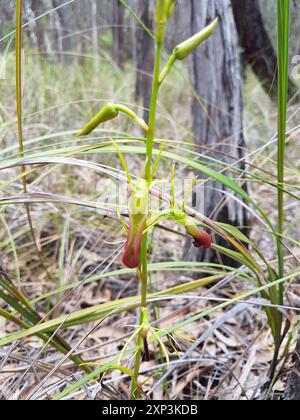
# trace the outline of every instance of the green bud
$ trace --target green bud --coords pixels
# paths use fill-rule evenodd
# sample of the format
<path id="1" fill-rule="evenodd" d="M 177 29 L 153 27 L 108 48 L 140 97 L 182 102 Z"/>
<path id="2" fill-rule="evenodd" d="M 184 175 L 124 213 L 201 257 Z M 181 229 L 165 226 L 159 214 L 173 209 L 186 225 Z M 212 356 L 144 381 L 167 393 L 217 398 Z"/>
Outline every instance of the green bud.
<path id="1" fill-rule="evenodd" d="M 119 115 L 119 111 L 125 114 L 135 122 L 146 132 L 148 132 L 149 128 L 145 121 L 141 118 L 135 113 L 127 107 L 122 105 L 116 104 L 109 104 L 104 106 L 94 118 L 76 135 L 79 136 L 85 136 L 91 133 L 97 126 L 115 118 Z"/>
<path id="2" fill-rule="evenodd" d="M 167 15 L 168 19 L 171 17 L 174 11 L 174 9 L 176 4 L 176 0 L 169 0 L 168 10 L 167 11 Z"/>
<path id="3" fill-rule="evenodd" d="M 156 7 L 156 22 L 158 25 L 162 24 L 166 24 L 168 20 L 171 16 L 174 10 L 176 0 L 157 0 Z"/>
<path id="4" fill-rule="evenodd" d="M 119 112 L 113 104 L 108 104 L 103 107 L 98 113 L 81 131 L 77 133 L 77 136 L 85 136 L 89 134 L 96 128 L 101 124 L 117 117 L 119 113 Z"/>
<path id="5" fill-rule="evenodd" d="M 212 23 L 197 34 L 177 46 L 174 51 L 175 56 L 177 60 L 182 60 L 184 59 L 194 51 L 197 47 L 211 36 L 214 32 L 215 31 L 218 24 L 218 18 L 216 18 Z"/>
<path id="6" fill-rule="evenodd" d="M 156 3 L 156 11 L 155 20 L 158 25 L 166 22 L 166 17 L 165 8 L 166 0 L 157 0 Z"/>
<path id="7" fill-rule="evenodd" d="M 157 0 L 156 3 L 156 15 L 155 19 L 157 26 L 157 40 L 158 42 L 162 42 L 164 37 L 165 27 L 174 10 L 176 2 L 176 0 Z"/>
<path id="8" fill-rule="evenodd" d="M 216 18 L 210 25 L 205 28 L 200 32 L 177 46 L 173 51 L 166 65 L 162 71 L 159 77 L 159 84 L 162 84 L 168 75 L 172 68 L 176 60 L 181 60 L 185 59 L 188 55 L 192 53 L 195 48 L 196 48 L 213 34 L 218 24 L 218 18 Z"/>

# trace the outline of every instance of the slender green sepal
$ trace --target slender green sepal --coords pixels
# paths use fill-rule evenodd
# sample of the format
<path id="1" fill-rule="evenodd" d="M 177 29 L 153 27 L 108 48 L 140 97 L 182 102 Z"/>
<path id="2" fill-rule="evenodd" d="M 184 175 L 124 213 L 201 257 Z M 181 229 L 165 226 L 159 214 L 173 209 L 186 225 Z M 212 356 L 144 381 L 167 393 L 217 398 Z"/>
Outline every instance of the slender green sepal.
<path id="1" fill-rule="evenodd" d="M 152 169 L 151 176 L 148 182 L 149 187 L 150 187 L 156 174 L 159 163 L 162 156 L 162 155 L 165 145 L 163 144 L 160 148 L 159 153 L 158 153 Z"/>
<path id="2" fill-rule="evenodd" d="M 116 143 L 112 141 L 112 142 L 114 146 L 115 147 L 119 158 L 124 171 L 126 174 L 127 180 L 130 186 L 133 187 L 133 183 L 132 178 L 125 160 L 123 155 Z"/>

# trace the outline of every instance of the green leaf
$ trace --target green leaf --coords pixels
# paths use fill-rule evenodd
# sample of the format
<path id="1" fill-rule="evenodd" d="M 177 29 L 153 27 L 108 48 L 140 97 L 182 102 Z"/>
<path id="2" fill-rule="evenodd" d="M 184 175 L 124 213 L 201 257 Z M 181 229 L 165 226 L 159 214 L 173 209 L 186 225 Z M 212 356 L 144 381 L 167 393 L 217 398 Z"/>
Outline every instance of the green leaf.
<path id="1" fill-rule="evenodd" d="M 62 329 L 70 327 L 75 325 L 87 323 L 105 318 L 111 314 L 121 313 L 127 310 L 134 309 L 140 306 L 140 296 L 134 296 L 110 302 L 93 307 L 84 309 L 70 314 L 67 316 L 63 316 L 41 323 L 23 331 L 13 333 L 1 339 L 0 340 L 0 346 L 6 345 L 16 340 L 41 333 L 53 331 L 59 327 Z M 148 297 L 149 299 L 166 295 L 180 294 L 186 292 L 205 286 L 223 278 L 227 274 L 217 274 L 219 275 L 212 276 L 184 284 L 151 294 Z"/>

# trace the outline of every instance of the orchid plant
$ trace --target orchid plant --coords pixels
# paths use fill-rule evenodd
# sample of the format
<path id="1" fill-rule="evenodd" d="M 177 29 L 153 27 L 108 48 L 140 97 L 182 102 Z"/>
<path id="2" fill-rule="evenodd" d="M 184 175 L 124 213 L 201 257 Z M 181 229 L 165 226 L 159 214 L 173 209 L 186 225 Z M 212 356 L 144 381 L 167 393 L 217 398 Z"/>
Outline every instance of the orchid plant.
<path id="1" fill-rule="evenodd" d="M 144 382 L 141 382 L 140 369 L 142 359 L 150 360 L 150 346 L 157 345 L 162 359 L 169 363 L 169 355 L 162 339 L 166 339 L 176 353 L 176 337 L 187 339 L 181 335 L 182 328 L 220 310 L 259 294 L 262 300 L 274 342 L 273 358 L 268 375 L 268 380 L 263 382 L 264 398 L 268 398 L 276 381 L 281 378 L 296 328 L 290 328 L 291 317 L 287 307 L 283 305 L 287 285 L 299 276 L 298 270 L 286 276 L 286 248 L 292 254 L 286 242 L 290 240 L 286 234 L 284 213 L 285 205 L 285 195 L 298 199 L 289 189 L 290 185 L 285 183 L 285 150 L 287 138 L 287 110 L 290 0 L 277 0 L 278 29 L 278 136 L 277 183 L 253 175 L 250 179 L 263 181 L 276 189 L 278 197 L 278 222 L 276 227 L 265 211 L 254 201 L 240 185 L 221 171 L 215 171 L 207 165 L 167 152 L 154 150 L 154 143 L 159 143 L 155 137 L 157 114 L 157 102 L 160 89 L 175 63 L 185 58 L 213 33 L 219 21 L 214 21 L 202 31 L 176 47 L 163 68 L 161 64 L 166 26 L 175 6 L 175 0 L 156 0 L 156 31 L 155 35 L 156 55 L 149 119 L 147 123 L 128 107 L 120 104 L 107 104 L 99 112 L 77 135 L 86 136 L 102 124 L 117 118 L 120 113 L 128 117 L 145 132 L 146 160 L 142 170 L 143 175 L 136 178 L 131 176 L 121 151 L 113 141 L 102 148 L 117 153 L 127 177 L 130 193 L 124 212 L 128 219 L 117 208 L 116 212 L 106 213 L 106 208 L 102 214 L 120 221 L 127 237 L 124 246 L 122 263 L 128 268 L 116 271 L 121 275 L 136 271 L 140 282 L 141 291 L 140 297 L 132 296 L 107 302 L 90 308 L 73 312 L 67 316 L 50 317 L 62 302 L 62 298 L 45 316 L 40 316 L 38 303 L 44 300 L 48 303 L 49 298 L 69 289 L 77 290 L 78 282 L 59 287 L 32 300 L 25 296 L 20 283 L 14 286 L 13 279 L 2 272 L 0 280 L 0 298 L 6 304 L 0 308 L 0 315 L 17 326 L 18 330 L 0 338 L 0 346 L 6 346 L 26 337 L 37 335 L 47 346 L 48 342 L 58 351 L 86 372 L 85 376 L 62 391 L 55 399 L 62 399 L 89 381 L 114 369 L 132 378 L 131 399 L 144 398 Z M 175 195 L 175 165 L 171 170 L 171 195 L 164 198 L 156 187 L 161 182 L 156 179 L 158 165 L 162 155 L 184 163 L 189 162 L 189 166 L 227 187 L 255 211 L 266 230 L 276 240 L 278 269 L 274 268 L 274 261 L 269 261 L 260 249 L 236 227 L 213 221 L 194 211 L 186 204 L 187 196 L 180 205 Z M 150 289 L 151 271 L 155 271 L 148 264 L 151 249 L 148 242 L 149 233 L 156 227 L 160 228 L 167 219 L 184 229 L 193 239 L 194 247 L 212 248 L 216 252 L 230 257 L 242 265 L 236 270 L 218 263 L 218 270 L 214 271 L 216 264 L 202 264 L 201 273 L 209 272 L 210 276 L 155 292 Z M 77 347 L 69 345 L 58 332 L 62 328 L 68 328 L 97 320 L 101 322 L 112 315 L 137 308 L 141 311 L 139 322 L 118 357 L 111 358 L 105 363 L 85 363 L 81 355 L 73 354 Z M 201 311 L 164 329 L 154 328 L 149 308 L 150 304 L 157 310 L 155 299 L 165 299 L 194 290 L 220 280 L 231 278 L 232 274 L 258 286 L 235 294 L 232 298 Z M 67 159 L 54 157 L 45 160 L 43 150 L 41 159 L 27 152 L 25 160 L 23 136 L 22 89 L 22 12 L 23 0 L 16 0 L 16 80 L 19 151 L 19 160 L 8 156 L 8 162 L 1 162 L 2 170 L 19 166 L 22 173 L 1 185 L 2 190 L 19 179 L 23 181 L 23 192 L 27 193 L 27 175 L 36 169 L 27 170 L 26 166 L 59 163 L 67 164 Z M 57 195 L 29 193 L 18 196 L 1 198 L 2 207 L 13 204 L 25 204 L 30 228 L 34 242 L 34 232 L 29 205 L 50 200 L 58 201 Z M 212 241 L 210 234 L 203 229 L 203 225 L 225 240 L 231 247 L 225 247 Z M 151 210 L 151 196 L 161 197 L 167 208 Z M 93 143 L 89 148 L 85 146 L 66 151 L 66 157 L 95 148 Z M 10 231 L 2 214 L 1 220 L 10 237 Z M 106 272 L 97 276 L 97 280 L 104 279 L 110 274 Z M 173 267 L 173 261 L 163 263 L 164 268 Z M 192 267 L 194 263 L 185 261 L 182 267 Z M 67 198 L 66 202 L 78 205 L 78 201 Z M 43 383 L 53 374 L 55 368 L 44 378 Z M 18 269 L 16 278 L 20 281 L 20 273 Z M 81 283 L 95 281 L 94 277 Z M 80 163 L 72 158 L 72 165 Z M 43 267 L 43 259 L 40 253 L 39 258 Z M 127 2 L 119 0 L 125 8 Z M 16 245 L 11 237 L 14 252 Z M 94 370 L 88 366 L 100 366 Z M 13 150 L 9 147 L 3 153 Z M 59 197 L 59 202 L 63 202 L 63 197 Z M 134 363 L 129 363 L 133 355 Z M 157 153 L 155 162 L 152 156 Z M 100 323 L 92 327 L 97 328 Z"/>
<path id="2" fill-rule="evenodd" d="M 99 112 L 77 135 L 84 136 L 89 134 L 98 126 L 117 117 L 120 111 L 140 126 L 146 134 L 146 159 L 144 173 L 144 177 L 133 181 L 121 152 L 117 149 L 118 154 L 126 174 L 128 182 L 131 188 L 131 195 L 128 202 L 129 225 L 118 215 L 127 236 L 122 261 L 125 266 L 131 269 L 137 269 L 141 285 L 140 324 L 125 346 L 119 359 L 119 364 L 130 342 L 137 337 L 134 369 L 132 373 L 132 398 L 137 398 L 141 396 L 141 387 L 138 380 L 142 354 L 149 354 L 147 338 L 150 331 L 162 348 L 166 358 L 168 361 L 168 354 L 157 332 L 150 325 L 147 307 L 148 265 L 148 232 L 160 222 L 167 219 L 171 219 L 178 225 L 185 227 L 186 231 L 193 239 L 194 246 L 209 248 L 212 244 L 212 239 L 210 235 L 199 227 L 192 217 L 188 216 L 184 211 L 185 202 L 180 209 L 175 199 L 174 184 L 175 171 L 172 167 L 172 195 L 171 204 L 168 210 L 160 211 L 156 214 L 152 214 L 149 207 L 151 191 L 155 182 L 154 180 L 161 154 L 160 153 L 153 164 L 153 150 L 156 121 L 156 113 L 159 90 L 176 61 L 185 59 L 202 43 L 214 33 L 218 23 L 218 19 L 214 20 L 208 27 L 176 47 L 170 57 L 165 67 L 162 69 L 161 62 L 166 26 L 174 10 L 176 0 L 157 0 L 155 17 L 156 27 L 155 41 L 156 47 L 156 57 L 154 69 L 151 104 L 148 124 L 134 112 L 130 109 L 120 104 L 107 104 Z"/>

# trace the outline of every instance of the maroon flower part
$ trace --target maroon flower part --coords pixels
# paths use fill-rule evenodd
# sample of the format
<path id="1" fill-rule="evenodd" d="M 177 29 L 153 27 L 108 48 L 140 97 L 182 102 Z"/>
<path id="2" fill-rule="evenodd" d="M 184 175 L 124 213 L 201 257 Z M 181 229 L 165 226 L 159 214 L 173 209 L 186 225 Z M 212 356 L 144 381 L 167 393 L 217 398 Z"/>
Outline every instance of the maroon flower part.
<path id="1" fill-rule="evenodd" d="M 146 227 L 146 219 L 145 217 L 141 219 L 140 217 L 136 218 L 132 217 L 130 219 L 130 223 L 127 240 L 124 248 L 124 252 L 122 260 L 123 264 L 128 268 L 133 269 L 139 266 L 140 259 L 139 259 L 142 240 L 143 233 Z"/>
<path id="2" fill-rule="evenodd" d="M 193 243 L 193 244 L 196 248 L 200 248 L 203 247 L 207 249 L 211 247 L 212 245 L 212 238 L 207 232 L 203 231 L 199 231 L 198 236 L 193 238 L 195 239 Z"/>
<path id="3" fill-rule="evenodd" d="M 212 245 L 212 237 L 205 231 L 201 230 L 195 226 L 191 225 L 186 227 L 187 231 L 194 239 L 193 245 L 197 248 L 199 248 L 203 247 L 207 249 L 211 247 Z"/>

